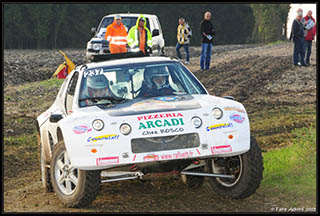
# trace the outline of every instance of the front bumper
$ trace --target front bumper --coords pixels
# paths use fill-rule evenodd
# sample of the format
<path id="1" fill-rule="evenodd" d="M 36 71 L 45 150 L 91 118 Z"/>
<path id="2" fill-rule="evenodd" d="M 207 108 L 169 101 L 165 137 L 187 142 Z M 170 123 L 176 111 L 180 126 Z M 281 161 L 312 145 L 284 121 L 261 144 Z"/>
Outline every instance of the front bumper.
<path id="1" fill-rule="evenodd" d="M 127 116 L 124 118 L 118 117 L 113 119 L 112 117 L 101 118 L 101 116 L 92 117 L 87 119 L 83 118 L 77 123 L 73 123 L 63 128 L 64 131 L 68 130 L 68 136 L 64 136 L 66 147 L 72 163 L 74 167 L 86 170 L 100 170 L 118 166 L 122 166 L 149 162 L 185 159 L 223 157 L 227 157 L 244 153 L 248 151 L 250 147 L 250 134 L 249 121 L 246 114 L 242 114 L 245 119 L 243 122 L 239 123 L 230 120 L 229 115 L 221 119 L 217 120 L 212 116 L 196 111 L 191 112 L 185 111 L 178 114 L 168 113 L 172 115 L 180 116 L 176 118 L 161 119 L 150 121 L 143 119 L 139 116 Z M 102 119 L 105 123 L 105 128 L 99 132 L 90 127 L 90 124 L 83 125 L 79 122 L 90 122 L 96 118 Z M 132 129 L 131 133 L 126 136 L 121 134 L 119 128 L 124 123 L 131 125 Z M 202 127 L 196 128 L 192 125 L 191 120 L 194 116 L 199 116 L 202 120 Z"/>

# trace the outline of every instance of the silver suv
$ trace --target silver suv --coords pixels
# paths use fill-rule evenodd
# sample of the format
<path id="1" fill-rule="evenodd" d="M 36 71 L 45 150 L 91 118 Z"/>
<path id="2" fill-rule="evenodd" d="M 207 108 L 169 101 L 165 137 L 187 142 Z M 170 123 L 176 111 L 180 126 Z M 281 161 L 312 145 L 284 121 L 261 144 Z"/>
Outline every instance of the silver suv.
<path id="1" fill-rule="evenodd" d="M 91 40 L 87 42 L 86 52 L 86 56 L 89 61 L 91 61 L 95 55 L 104 55 L 110 53 L 108 41 L 104 38 L 107 26 L 111 24 L 114 20 L 114 16 L 117 14 L 112 14 L 103 17 L 98 27 L 99 28 L 92 28 L 91 31 L 94 35 Z M 165 42 L 163 36 L 162 31 L 158 17 L 156 15 L 144 14 L 142 15 L 148 20 L 146 24 L 152 35 L 152 50 L 153 54 L 164 54 L 164 50 Z M 126 28 L 127 32 L 135 25 L 138 18 L 141 14 L 133 14 L 127 13 L 129 14 L 121 14 L 122 22 Z M 128 45 L 128 51 L 130 51 L 130 47 Z"/>

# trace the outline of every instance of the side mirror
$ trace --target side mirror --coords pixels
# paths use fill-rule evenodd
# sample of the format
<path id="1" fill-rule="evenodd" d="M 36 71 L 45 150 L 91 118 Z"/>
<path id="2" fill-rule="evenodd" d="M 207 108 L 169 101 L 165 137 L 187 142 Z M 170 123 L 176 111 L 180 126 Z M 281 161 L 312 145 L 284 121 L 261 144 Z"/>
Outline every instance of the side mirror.
<path id="1" fill-rule="evenodd" d="M 230 100 L 234 100 L 236 99 L 232 96 L 223 96 L 223 98 L 230 99 Z"/>
<path id="2" fill-rule="evenodd" d="M 154 29 L 152 32 L 152 37 L 160 35 L 159 30 L 160 29 Z"/>
<path id="3" fill-rule="evenodd" d="M 96 27 L 92 27 L 91 29 L 91 33 L 94 35 L 96 33 L 97 29 Z"/>
<path id="4" fill-rule="evenodd" d="M 62 119 L 63 119 L 63 116 L 60 114 L 51 114 L 50 119 L 49 119 L 51 123 L 56 123 Z"/>

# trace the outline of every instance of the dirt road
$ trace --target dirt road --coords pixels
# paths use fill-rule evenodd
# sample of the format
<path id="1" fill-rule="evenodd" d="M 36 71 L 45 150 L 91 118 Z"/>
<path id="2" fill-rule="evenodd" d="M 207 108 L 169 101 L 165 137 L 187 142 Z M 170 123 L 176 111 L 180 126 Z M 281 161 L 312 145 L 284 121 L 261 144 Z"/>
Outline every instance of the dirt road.
<path id="1" fill-rule="evenodd" d="M 4 92 L 5 100 L 4 115 L 5 119 L 4 136 L 9 138 L 4 144 L 5 155 L 4 164 L 4 212 L 11 212 L 211 212 L 272 212 L 275 207 L 285 206 L 289 197 L 276 189 L 261 187 L 250 197 L 244 200 L 230 200 L 219 197 L 208 189 L 207 182 L 203 187 L 196 189 L 191 189 L 185 186 L 178 175 L 147 175 L 145 179 L 101 184 L 101 190 L 96 200 L 87 208 L 79 209 L 65 208 L 54 193 L 45 193 L 41 187 L 38 154 L 36 144 L 25 147 L 18 146 L 19 141 L 14 138 L 24 134 L 31 137 L 30 139 L 36 141 L 32 119 L 27 116 L 35 116 L 45 110 L 33 107 L 35 102 L 18 106 L 18 100 L 22 100 L 35 92 L 50 101 L 54 99 L 57 88 L 45 91 L 40 87 L 16 91 L 14 85 L 30 81 L 36 76 L 36 80 L 48 79 L 58 65 L 63 61 L 62 57 L 54 57 L 58 52 L 48 52 L 45 57 L 41 58 L 45 51 L 15 51 L 5 51 L 5 67 L 4 76 L 6 87 Z M 291 43 L 260 46 L 232 46 L 215 48 L 212 58 L 212 68 L 207 71 L 199 71 L 199 58 L 192 54 L 191 63 L 188 67 L 206 87 L 210 93 L 218 96 L 231 95 L 238 101 L 244 104 L 254 125 L 257 125 L 259 111 L 268 109 L 275 110 L 284 108 L 290 110 L 291 107 L 313 105 L 316 101 L 316 49 L 314 44 L 311 59 L 312 66 L 306 67 L 293 67 L 292 62 L 292 55 L 293 47 Z M 274 134 L 284 130 L 289 133 L 292 128 L 308 125 L 308 120 L 283 127 L 257 128 L 252 128 L 253 134 Z M 84 61 L 84 50 L 70 50 L 69 57 L 78 61 Z M 267 145 L 261 142 L 261 148 L 265 151 L 269 148 L 276 147 L 277 142 Z M 19 72 L 19 66 L 30 72 L 24 75 Z M 18 119 L 16 115 L 23 115 L 23 121 Z M 194 48 L 194 53 L 199 53 L 199 49 Z M 298 204 L 302 198 L 295 198 Z M 16 80 L 14 73 L 18 74 Z"/>

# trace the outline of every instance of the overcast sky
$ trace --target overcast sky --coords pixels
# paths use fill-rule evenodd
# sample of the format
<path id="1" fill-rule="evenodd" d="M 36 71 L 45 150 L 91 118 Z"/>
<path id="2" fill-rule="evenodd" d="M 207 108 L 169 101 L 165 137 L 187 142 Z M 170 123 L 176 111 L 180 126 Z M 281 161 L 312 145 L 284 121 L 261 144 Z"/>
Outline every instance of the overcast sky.
<path id="1" fill-rule="evenodd" d="M 291 30 L 293 20 L 294 20 L 296 16 L 296 12 L 298 8 L 301 8 L 303 11 L 303 16 L 306 16 L 306 13 L 310 10 L 312 11 L 312 15 L 316 20 L 317 14 L 316 8 L 316 4 L 290 4 L 291 8 L 290 8 L 288 16 L 287 31 L 287 37 L 289 38 Z"/>

